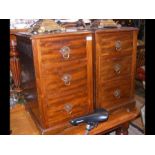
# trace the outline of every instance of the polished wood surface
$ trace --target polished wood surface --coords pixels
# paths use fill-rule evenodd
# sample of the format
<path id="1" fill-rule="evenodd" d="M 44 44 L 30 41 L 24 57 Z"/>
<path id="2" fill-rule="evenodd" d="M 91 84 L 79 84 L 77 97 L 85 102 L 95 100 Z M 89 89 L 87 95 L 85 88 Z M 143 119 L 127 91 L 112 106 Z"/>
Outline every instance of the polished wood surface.
<path id="1" fill-rule="evenodd" d="M 90 132 L 89 134 L 91 135 L 100 134 L 104 134 L 108 132 L 112 131 L 123 127 L 124 130 L 124 124 L 128 124 L 128 122 L 132 121 L 134 119 L 139 116 L 139 110 L 136 109 L 136 108 L 129 111 L 125 108 L 120 108 L 120 109 L 114 112 L 112 112 L 108 120 L 108 121 L 101 123 L 97 124 L 99 125 L 91 131 Z M 57 129 L 59 128 L 52 128 L 52 130 L 50 130 L 46 131 L 46 134 L 51 134 L 68 135 L 83 135 L 85 132 L 85 124 L 78 125 L 78 127 L 76 126 L 71 126 L 68 122 L 68 126 L 64 127 L 64 129 L 62 130 Z M 121 134 L 121 132 L 117 133 L 120 134 Z M 124 132 L 126 131 L 121 131 Z"/>
<path id="2" fill-rule="evenodd" d="M 136 58 L 137 28 L 122 28 L 118 29 L 114 28 L 115 29 L 107 29 L 87 31 L 67 32 L 48 34 L 33 35 L 29 33 L 21 33 L 17 34 L 17 46 L 20 53 L 22 72 L 22 86 L 24 89 L 23 93 L 27 102 L 26 106 L 38 127 L 41 134 L 82 134 L 84 130 L 85 125 L 75 126 L 69 125 L 69 120 L 92 112 L 96 108 L 104 108 L 110 112 L 110 117 L 108 121 L 100 124 L 96 128 L 91 131 L 91 134 L 98 134 L 107 132 L 112 129 L 121 128 L 120 132 L 125 132 L 127 125 L 121 125 L 126 124 L 137 116 L 139 113 L 135 107 L 134 92 L 134 82 Z"/>
<path id="3" fill-rule="evenodd" d="M 101 56 L 99 62 L 100 60 L 100 73 L 101 81 L 102 83 L 107 80 L 119 79 L 124 76 L 131 76 L 131 70 L 132 56 L 116 56 L 112 58 L 113 57 L 107 56 Z"/>
<path id="4" fill-rule="evenodd" d="M 117 80 L 109 81 L 105 83 L 100 85 L 101 88 L 100 89 L 101 98 L 100 98 L 101 103 L 101 107 L 103 108 L 110 109 L 114 108 L 118 106 L 120 107 L 120 104 L 124 104 L 124 103 L 129 101 L 131 99 L 130 95 L 131 87 L 129 84 L 131 80 L 131 78 L 129 77 L 124 77 L 124 78 Z M 117 94 L 118 92 L 118 96 Z"/>
<path id="5" fill-rule="evenodd" d="M 14 89 L 18 92 L 22 91 L 21 90 L 21 69 L 19 57 L 19 54 L 16 48 L 16 42 L 15 40 L 11 40 L 10 45 L 10 70 L 12 74 L 12 77 L 14 82 L 14 86 L 13 90 Z"/>
<path id="6" fill-rule="evenodd" d="M 137 29 L 121 29 L 121 31 L 113 29 L 111 31 L 99 30 L 98 29 L 95 33 L 95 53 L 94 55 L 95 59 L 94 68 L 96 69 L 94 73 L 95 73 L 95 98 L 96 108 L 105 108 L 109 110 L 110 111 L 116 109 L 128 104 L 130 106 L 134 104 L 135 103 L 133 95 L 134 93 L 134 88 L 135 66 L 136 55 L 137 33 Z"/>
<path id="7" fill-rule="evenodd" d="M 85 33 L 76 33 L 65 35 L 57 36 L 56 35 L 38 38 L 32 36 L 32 44 L 28 37 L 21 36 L 17 37 L 17 41 L 21 57 L 22 64 L 26 67 L 23 67 L 23 72 L 29 74 L 29 80 L 25 83 L 32 81 L 38 86 L 36 87 L 37 91 L 36 91 L 38 98 L 38 106 L 35 106 L 40 116 L 37 121 L 40 126 L 41 132 L 43 132 L 49 128 L 57 126 L 62 130 L 69 120 L 76 117 L 90 113 L 93 109 L 93 93 L 92 89 L 93 85 L 92 80 L 92 40 L 91 42 L 92 34 L 89 32 Z M 61 49 L 65 47 L 69 47 L 69 56 L 65 57 L 66 55 L 61 54 Z M 29 108 L 35 117 L 39 117 L 32 111 L 31 105 L 27 108 Z M 35 75 L 29 72 L 30 67 L 35 71 Z M 27 48 L 31 49 L 28 51 L 24 49 L 24 44 Z M 32 104 L 37 104 L 36 101 L 32 100 Z M 65 79 L 70 77 L 69 81 L 65 82 Z M 31 74 L 33 78 L 30 78 Z M 29 92 L 25 90 L 25 92 Z"/>
<path id="8" fill-rule="evenodd" d="M 38 129 L 34 123 L 34 120 L 32 119 L 30 114 L 25 109 L 23 105 L 20 105 L 18 104 L 10 110 L 10 119 L 11 125 L 10 123 L 12 134 L 13 135 L 33 135 L 31 134 L 36 135 L 40 134 L 39 130 Z M 113 124 L 114 120 L 109 122 L 109 125 L 112 124 L 115 126 L 117 122 L 118 124 L 120 119 L 121 121 L 125 118 L 124 113 L 119 113 L 119 118 L 118 115 L 116 115 L 113 117 L 111 118 L 115 119 L 115 123 Z M 144 99 L 141 97 L 136 95 L 135 97 L 136 99 L 136 105 L 138 110 L 140 111 L 141 108 L 144 103 Z M 143 125 L 140 117 L 136 117 L 138 118 L 131 122 L 137 125 L 142 129 L 143 129 Z M 119 134 L 123 134 L 121 132 L 121 126 L 125 125 L 127 123 L 125 123 L 116 128 L 112 128 L 111 131 L 117 129 L 116 130 L 118 135 Z M 83 134 L 84 134 L 85 127 L 83 126 L 80 133 Z M 123 117 L 121 120 L 121 114 Z M 102 126 L 105 127 L 104 123 Z M 104 132 L 103 134 L 106 133 L 108 132 Z M 68 132 L 70 131 L 65 131 Z M 127 114 L 129 114 L 128 112 Z M 135 113 L 134 114 L 135 116 Z"/>
<path id="9" fill-rule="evenodd" d="M 134 110 L 130 112 L 128 112 L 124 109 L 122 109 L 112 114 L 111 113 L 109 120 L 106 122 L 99 124 L 99 126 L 89 133 L 92 135 L 95 134 L 104 134 L 111 131 L 115 130 L 118 132 L 115 134 L 127 134 L 125 128 L 127 123 L 125 122 L 131 121 L 140 115 L 138 110 Z M 11 123 L 11 127 L 12 135 L 36 135 L 40 134 L 40 132 L 37 127 L 33 121 L 30 114 L 27 112 L 23 106 L 16 106 L 18 107 L 14 107 L 11 111 L 10 117 Z M 50 134 L 69 135 L 74 135 L 72 134 L 79 135 L 83 135 L 85 132 L 85 125 L 81 125 L 77 127 L 73 127 L 69 124 L 62 130 L 61 130 L 58 128 L 53 128 L 53 130 L 48 130 L 44 133 L 46 134 Z M 69 127 L 70 125 L 70 129 Z"/>
<path id="10" fill-rule="evenodd" d="M 18 32 L 25 32 L 28 30 L 24 29 L 11 29 L 10 32 L 10 68 L 12 75 L 12 76 L 14 83 L 15 87 L 14 89 L 18 92 L 22 91 L 21 90 L 21 68 L 20 64 L 19 53 L 17 49 L 16 48 L 17 44 L 16 42 L 16 38 L 15 34 Z"/>
<path id="11" fill-rule="evenodd" d="M 133 35 L 132 31 L 126 32 L 106 32 L 102 31 L 104 32 L 99 31 L 99 33 L 97 30 L 96 35 L 96 40 L 97 52 L 98 50 L 99 54 L 104 55 L 110 55 L 108 54 L 114 55 L 127 54 L 132 52 L 133 44 L 133 38 L 132 34 Z M 120 47 L 121 45 L 120 49 L 117 49 L 116 46 L 117 42 L 120 42 Z"/>
<path id="12" fill-rule="evenodd" d="M 10 40 L 15 40 L 16 42 L 16 38 L 15 34 L 19 32 L 27 32 L 27 29 L 10 29 Z"/>
<path id="13" fill-rule="evenodd" d="M 25 109 L 24 105 L 16 104 L 10 111 L 10 123 L 11 135 L 38 135 L 39 133 L 39 131 L 36 126 L 30 115 Z"/>

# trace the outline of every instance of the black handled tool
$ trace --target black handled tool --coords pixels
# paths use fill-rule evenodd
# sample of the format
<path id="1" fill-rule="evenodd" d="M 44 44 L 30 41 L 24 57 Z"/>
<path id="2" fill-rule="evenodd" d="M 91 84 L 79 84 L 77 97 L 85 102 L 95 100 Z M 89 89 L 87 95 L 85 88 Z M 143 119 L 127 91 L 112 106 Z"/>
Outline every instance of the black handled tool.
<path id="1" fill-rule="evenodd" d="M 107 120 L 108 120 L 109 114 L 105 109 L 99 109 L 95 111 L 95 112 L 88 115 L 82 116 L 74 119 L 70 121 L 71 124 L 75 126 L 77 126 L 77 125 L 82 123 L 86 123 L 86 133 L 84 134 L 89 134 L 89 130 L 90 131 L 95 127 L 99 124 L 97 123 L 103 122 Z"/>

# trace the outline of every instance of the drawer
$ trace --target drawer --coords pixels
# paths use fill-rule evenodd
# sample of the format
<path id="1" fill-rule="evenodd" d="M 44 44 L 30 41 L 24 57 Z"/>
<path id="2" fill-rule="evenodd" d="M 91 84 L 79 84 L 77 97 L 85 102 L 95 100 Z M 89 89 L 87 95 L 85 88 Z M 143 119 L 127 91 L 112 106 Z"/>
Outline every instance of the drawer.
<path id="1" fill-rule="evenodd" d="M 46 78 L 46 75 L 57 74 L 61 74 L 63 72 L 68 72 L 70 70 L 75 70 L 82 67 L 84 65 L 86 65 L 87 61 L 86 57 L 85 59 L 79 59 L 67 61 L 63 61 L 61 62 L 56 60 L 56 61 L 49 60 L 51 59 L 49 57 L 47 61 L 47 58 L 46 61 L 42 61 L 41 66 L 41 72 L 42 76 L 45 76 Z"/>
<path id="2" fill-rule="evenodd" d="M 133 45 L 133 32 L 99 32 L 97 33 L 96 31 L 96 46 L 97 44 L 96 49 L 98 53 L 99 51 L 99 54 L 104 55 L 109 55 L 109 54 L 113 55 L 130 54 L 132 53 Z"/>
<path id="3" fill-rule="evenodd" d="M 99 103 L 102 108 L 107 108 L 107 109 L 119 106 L 119 105 L 124 103 L 130 99 L 131 95 L 131 77 L 128 76 L 128 77 L 123 78 L 119 80 L 115 80 L 104 83 L 100 86 L 100 103 Z"/>
<path id="4" fill-rule="evenodd" d="M 103 57 L 100 57 L 99 65 L 100 64 L 99 70 L 101 82 L 102 83 L 106 80 L 110 80 L 119 78 L 126 75 L 131 75 L 131 71 L 132 57 L 130 56 L 114 57 L 115 58 L 105 56 L 101 56 Z"/>
<path id="5" fill-rule="evenodd" d="M 49 105 L 46 112 L 47 114 L 47 121 L 49 126 L 60 125 L 65 123 L 69 123 L 69 119 L 70 120 L 74 118 L 82 116 L 89 113 L 90 111 L 90 104 L 89 106 L 87 95 L 84 94 L 80 92 L 79 93 L 70 95 L 63 98 L 60 98 L 60 97 L 53 101 L 54 100 L 49 101 L 50 103 L 50 107 Z"/>
<path id="6" fill-rule="evenodd" d="M 54 38 L 42 39 L 40 41 L 40 51 L 42 58 L 42 63 L 57 62 L 68 61 L 77 59 L 86 58 L 86 36 L 82 35 L 83 36 L 78 36 L 58 37 Z"/>
<path id="7" fill-rule="evenodd" d="M 58 67 L 52 70 L 51 68 L 51 71 L 49 75 L 44 77 L 43 75 L 42 79 L 43 83 L 47 98 L 52 98 L 57 96 L 62 97 L 68 94 L 68 95 L 71 94 L 75 93 L 75 94 L 80 91 L 86 91 L 87 93 L 87 84 L 88 80 L 87 73 L 87 66 L 86 61 L 82 61 L 84 62 L 78 63 L 78 62 L 62 66 L 56 66 Z"/>

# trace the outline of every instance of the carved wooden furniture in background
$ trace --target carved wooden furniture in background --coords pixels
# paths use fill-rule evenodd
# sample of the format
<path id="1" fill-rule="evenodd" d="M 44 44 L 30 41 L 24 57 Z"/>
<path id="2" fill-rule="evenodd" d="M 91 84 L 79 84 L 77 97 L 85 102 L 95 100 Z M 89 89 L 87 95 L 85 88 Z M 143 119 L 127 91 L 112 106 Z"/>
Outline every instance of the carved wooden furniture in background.
<path id="1" fill-rule="evenodd" d="M 18 92 L 22 91 L 21 90 L 20 86 L 21 82 L 21 72 L 19 58 L 19 54 L 16 49 L 16 41 L 14 40 L 13 39 L 10 43 L 10 68 L 12 75 L 12 76 L 14 83 L 15 88 L 14 89 Z"/>
<path id="2" fill-rule="evenodd" d="M 24 89 L 24 94 L 27 101 L 27 108 L 30 112 L 42 134 L 83 134 L 85 129 L 85 125 L 73 126 L 69 123 L 69 120 L 92 112 L 95 108 L 104 108 L 110 112 L 109 121 L 100 124 L 89 133 L 92 134 L 98 134 L 105 133 L 112 130 L 117 129 L 117 134 L 127 134 L 128 123 L 136 117 L 137 117 L 139 113 L 135 107 L 134 92 L 134 81 L 136 57 L 137 29 L 133 28 L 122 28 L 116 29 L 107 29 L 87 31 L 88 30 L 69 33 L 65 32 L 59 33 L 37 35 L 33 35 L 29 33 L 19 33 L 17 36 L 17 45 L 20 54 L 22 69 L 22 86 Z"/>
<path id="3" fill-rule="evenodd" d="M 16 38 L 15 34 L 18 32 L 25 32 L 28 30 L 24 29 L 11 29 L 10 32 L 10 69 L 12 73 L 13 81 L 14 81 L 15 89 L 17 92 L 20 91 L 21 91 L 20 85 L 21 83 L 21 72 L 20 65 L 19 54 L 16 48 Z"/>
<path id="4" fill-rule="evenodd" d="M 16 40 L 16 35 L 15 34 L 19 32 L 27 32 L 27 29 L 10 29 L 10 42 L 13 40 L 17 41 Z"/>

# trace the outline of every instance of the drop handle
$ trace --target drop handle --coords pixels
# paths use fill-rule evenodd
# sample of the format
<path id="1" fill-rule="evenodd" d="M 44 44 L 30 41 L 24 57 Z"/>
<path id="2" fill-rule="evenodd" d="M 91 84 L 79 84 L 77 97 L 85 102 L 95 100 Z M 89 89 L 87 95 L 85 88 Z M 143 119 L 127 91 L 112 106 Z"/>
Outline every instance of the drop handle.
<path id="1" fill-rule="evenodd" d="M 67 60 L 68 58 L 69 60 L 70 54 L 70 48 L 67 46 L 65 46 L 60 49 L 60 53 L 61 53 L 63 58 Z"/>
<path id="2" fill-rule="evenodd" d="M 66 85 L 70 85 L 71 81 L 72 78 L 70 74 L 64 74 L 61 79 L 64 83 Z"/>
<path id="3" fill-rule="evenodd" d="M 73 113 L 72 112 L 73 105 L 69 103 L 68 103 L 64 105 L 64 110 L 69 114 Z"/>
<path id="4" fill-rule="evenodd" d="M 114 70 L 117 75 L 120 74 L 121 70 L 121 65 L 119 64 L 115 64 L 113 68 L 114 68 Z"/>
<path id="5" fill-rule="evenodd" d="M 120 51 L 121 49 L 121 41 L 119 40 L 115 42 L 115 47 L 116 51 Z"/>
<path id="6" fill-rule="evenodd" d="M 120 89 L 116 89 L 113 93 L 114 97 L 116 98 L 120 98 L 121 94 L 121 93 Z"/>

